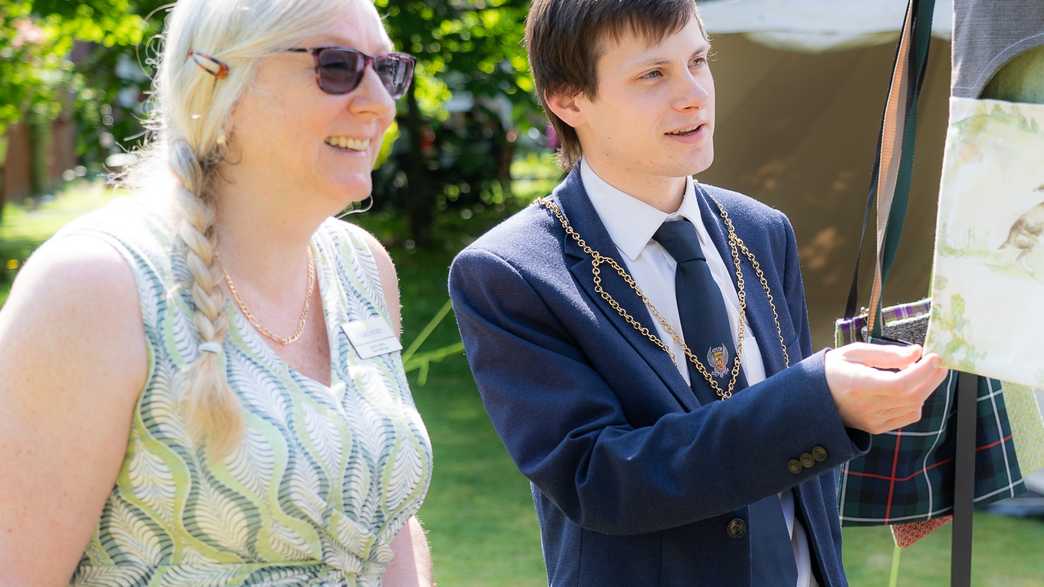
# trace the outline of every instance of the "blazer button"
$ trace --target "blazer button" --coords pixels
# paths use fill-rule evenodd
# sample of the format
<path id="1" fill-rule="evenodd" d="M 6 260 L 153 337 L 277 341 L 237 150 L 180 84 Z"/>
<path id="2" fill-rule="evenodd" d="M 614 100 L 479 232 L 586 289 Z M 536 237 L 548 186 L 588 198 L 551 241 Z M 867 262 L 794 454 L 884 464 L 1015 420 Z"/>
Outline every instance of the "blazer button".
<path id="1" fill-rule="evenodd" d="M 788 469 L 792 474 L 796 475 L 800 474 L 803 470 L 802 463 L 796 459 L 792 459 L 788 461 Z"/>
<path id="2" fill-rule="evenodd" d="M 815 461 L 812 454 L 805 452 L 800 455 L 800 463 L 803 468 L 809 469 L 813 467 L 815 463 Z"/>
<path id="3" fill-rule="evenodd" d="M 815 446 L 812 450 L 812 455 L 815 461 L 821 463 L 826 461 L 828 457 L 828 452 L 824 447 L 820 446 Z"/>
<path id="4" fill-rule="evenodd" d="M 739 518 L 734 518 L 728 522 L 726 529 L 729 538 L 738 539 L 742 538 L 746 535 L 747 525 L 743 519 Z"/>

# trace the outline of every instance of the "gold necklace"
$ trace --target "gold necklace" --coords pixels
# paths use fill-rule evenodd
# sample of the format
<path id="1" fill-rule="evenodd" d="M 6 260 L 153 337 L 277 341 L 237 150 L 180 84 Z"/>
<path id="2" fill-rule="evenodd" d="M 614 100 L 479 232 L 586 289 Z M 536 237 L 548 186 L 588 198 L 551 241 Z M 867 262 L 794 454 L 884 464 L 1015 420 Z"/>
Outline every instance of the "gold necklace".
<path id="1" fill-rule="evenodd" d="M 290 337 L 283 337 L 276 335 L 263 325 L 259 321 L 249 309 L 241 298 L 232 279 L 223 265 L 224 279 L 235 302 L 248 321 L 260 334 L 282 346 L 287 346 L 297 341 L 303 334 L 305 328 L 316 281 L 316 275 L 312 250 L 310 245 L 307 250 L 308 256 L 307 284 L 304 305 L 298 318 L 296 330 Z"/>
<path id="2" fill-rule="evenodd" d="M 769 284 L 755 256 L 736 233 L 731 219 L 723 206 L 708 196 L 717 207 L 727 227 L 729 245 L 735 269 L 740 316 L 737 335 L 737 349 L 728 386 L 724 391 L 700 360 L 639 287 L 635 279 L 613 259 L 592 248 L 570 224 L 558 205 L 548 197 L 540 198 L 539 202 L 555 215 L 567 234 L 575 240 L 582 250 L 592 258 L 592 274 L 596 292 L 632 327 L 666 353 L 673 363 L 678 365 L 674 355 L 664 342 L 647 327 L 643 325 L 620 305 L 602 286 L 600 265 L 604 263 L 611 267 L 639 297 L 660 325 L 682 349 L 685 356 L 704 378 L 718 397 L 724 401 L 732 397 L 741 367 L 741 358 L 746 331 L 745 326 L 746 293 L 739 253 L 743 252 L 756 272 L 771 308 L 784 361 L 785 367 L 789 367 L 789 356 L 783 336 L 779 318 Z"/>

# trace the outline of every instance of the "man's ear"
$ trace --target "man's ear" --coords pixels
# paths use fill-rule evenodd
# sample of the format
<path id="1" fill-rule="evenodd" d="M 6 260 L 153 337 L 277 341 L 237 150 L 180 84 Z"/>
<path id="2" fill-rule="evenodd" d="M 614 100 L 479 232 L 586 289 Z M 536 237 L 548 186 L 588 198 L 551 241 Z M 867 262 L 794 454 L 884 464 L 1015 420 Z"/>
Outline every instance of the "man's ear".
<path id="1" fill-rule="evenodd" d="M 545 99 L 549 109 L 560 119 L 571 127 L 575 128 L 583 124 L 584 120 L 584 114 L 581 106 L 583 102 L 583 97 L 581 92 L 570 92 L 545 93 Z"/>

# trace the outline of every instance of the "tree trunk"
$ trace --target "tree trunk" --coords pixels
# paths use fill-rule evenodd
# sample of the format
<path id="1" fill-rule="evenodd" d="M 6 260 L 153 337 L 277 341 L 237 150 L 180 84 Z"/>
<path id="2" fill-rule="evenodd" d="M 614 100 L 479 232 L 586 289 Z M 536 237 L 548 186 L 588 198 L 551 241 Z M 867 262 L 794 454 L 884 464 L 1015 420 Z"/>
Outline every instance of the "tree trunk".
<path id="1" fill-rule="evenodd" d="M 418 246 L 426 246 L 431 243 L 436 193 L 436 185 L 428 170 L 423 144 L 424 125 L 415 93 L 416 84 L 412 84 L 407 93 L 407 112 L 404 120 L 408 138 L 410 154 L 407 158 L 404 168 L 407 178 L 406 196 L 404 205 L 407 215 L 411 237 Z"/>

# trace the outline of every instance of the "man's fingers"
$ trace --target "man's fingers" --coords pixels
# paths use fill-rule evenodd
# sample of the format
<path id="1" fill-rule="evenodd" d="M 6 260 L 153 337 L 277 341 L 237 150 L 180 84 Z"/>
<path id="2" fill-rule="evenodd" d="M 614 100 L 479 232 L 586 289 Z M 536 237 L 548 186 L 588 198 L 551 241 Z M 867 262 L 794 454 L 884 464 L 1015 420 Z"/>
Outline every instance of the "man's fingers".
<path id="1" fill-rule="evenodd" d="M 919 415 L 924 403 L 930 396 L 945 380 L 951 372 L 941 366 L 941 362 L 936 355 L 929 355 L 925 359 L 903 371 L 890 375 L 894 378 L 891 382 L 892 387 L 901 393 L 892 397 L 896 402 L 893 407 L 884 412 L 888 416 L 895 416 L 903 412 L 917 413 L 916 417 L 908 423 L 919 421 Z"/>
<path id="2" fill-rule="evenodd" d="M 904 369 L 919 359 L 922 354 L 922 348 L 918 345 L 905 346 L 879 345 L 864 343 L 853 343 L 840 349 L 843 353 L 846 360 L 879 369 Z"/>
<path id="3" fill-rule="evenodd" d="M 938 355 L 934 353 L 922 356 L 921 347 L 892 347 L 881 345 L 853 344 L 831 352 L 841 361 L 834 361 L 835 379 L 839 392 L 839 407 L 844 401 L 846 417 L 857 423 L 859 428 L 875 434 L 913 424 L 921 419 L 924 402 L 949 374 Z"/>
<path id="4" fill-rule="evenodd" d="M 945 378 L 948 372 L 942 365 L 941 359 L 936 354 L 929 354 L 921 360 L 894 374 L 895 383 L 907 389 L 911 395 L 922 396 L 921 401 L 927 398 L 930 394 Z"/>
<path id="5" fill-rule="evenodd" d="M 920 400 L 923 402 L 927 400 L 934 391 L 937 388 L 949 377 L 951 376 L 951 372 L 947 369 L 939 366 L 922 389 L 917 392 L 924 397 Z M 938 365 L 941 365 L 941 361 L 939 361 Z"/>
<path id="6" fill-rule="evenodd" d="M 876 433 L 890 432 L 919 421 L 921 417 L 921 413 L 918 411 L 916 412 L 905 412 L 893 418 L 886 421 L 881 427 L 881 431 Z"/>

